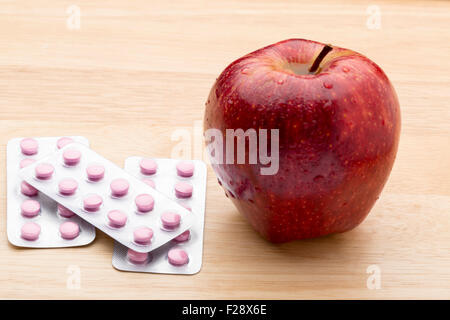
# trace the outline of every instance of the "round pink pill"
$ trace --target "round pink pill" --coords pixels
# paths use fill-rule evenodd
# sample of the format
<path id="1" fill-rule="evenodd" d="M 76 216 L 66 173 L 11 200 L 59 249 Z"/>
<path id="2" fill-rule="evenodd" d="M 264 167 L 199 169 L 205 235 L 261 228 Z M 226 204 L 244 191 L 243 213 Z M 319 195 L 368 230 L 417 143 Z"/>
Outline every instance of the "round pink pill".
<path id="1" fill-rule="evenodd" d="M 81 158 L 81 153 L 79 150 L 75 149 L 68 149 L 63 152 L 63 159 L 65 164 L 69 166 L 73 166 L 79 163 L 79 162 Z"/>
<path id="2" fill-rule="evenodd" d="M 58 138 L 57 144 L 57 148 L 60 149 L 73 142 L 75 141 L 71 138 L 67 137 L 63 137 L 59 139 Z"/>
<path id="3" fill-rule="evenodd" d="M 38 190 L 36 189 L 32 186 L 26 182 L 24 181 L 23 180 L 20 187 L 21 189 L 21 193 L 27 196 L 31 196 L 29 197 L 35 196 L 38 194 Z"/>
<path id="4" fill-rule="evenodd" d="M 157 169 L 157 163 L 152 159 L 147 158 L 143 158 L 140 162 L 139 164 L 141 172 L 142 173 L 148 175 L 150 175 L 156 173 Z"/>
<path id="5" fill-rule="evenodd" d="M 153 231 L 151 228 L 147 227 L 140 227 L 136 229 L 135 229 L 133 233 L 134 238 L 134 242 L 137 242 L 135 243 L 146 245 L 150 243 L 153 236 Z"/>
<path id="6" fill-rule="evenodd" d="M 65 178 L 60 181 L 58 185 L 59 189 L 59 192 L 63 195 L 73 195 L 77 189 L 78 188 L 78 184 L 76 180 L 72 178 Z"/>
<path id="7" fill-rule="evenodd" d="M 94 194 L 86 196 L 83 201 L 84 208 L 85 210 L 93 212 L 94 211 L 98 211 L 103 202 L 102 198 L 98 195 Z"/>
<path id="8" fill-rule="evenodd" d="M 112 227 L 117 228 L 123 227 L 126 224 L 127 220 L 127 215 L 123 211 L 117 210 L 112 210 L 108 212 L 109 225 Z"/>
<path id="9" fill-rule="evenodd" d="M 32 222 L 28 222 L 24 224 L 21 229 L 21 237 L 26 240 L 30 241 L 34 241 L 37 240 L 40 234 L 41 228 L 37 223 Z"/>
<path id="10" fill-rule="evenodd" d="M 120 178 L 112 181 L 110 185 L 111 191 L 112 196 L 116 197 L 120 197 L 125 196 L 128 192 L 129 188 L 129 184 L 127 180 Z"/>
<path id="11" fill-rule="evenodd" d="M 164 228 L 172 229 L 178 227 L 180 223 L 181 217 L 179 214 L 172 212 L 164 212 L 161 216 L 161 221 L 163 225 Z"/>
<path id="12" fill-rule="evenodd" d="M 189 260 L 188 255 L 183 249 L 177 248 L 173 248 L 169 250 L 168 255 L 168 261 L 173 265 L 177 266 L 181 266 L 187 264 Z"/>
<path id="13" fill-rule="evenodd" d="M 153 188 L 155 188 L 155 182 L 153 180 L 149 179 L 143 179 L 142 181 L 148 185 Z"/>
<path id="14" fill-rule="evenodd" d="M 145 263 L 148 259 L 148 253 L 144 252 L 145 253 L 135 251 L 131 249 L 128 249 L 127 253 L 127 257 L 130 262 L 137 264 L 141 264 Z"/>
<path id="15" fill-rule="evenodd" d="M 175 238 L 174 237 L 174 241 L 179 242 L 184 242 L 188 240 L 189 240 L 190 236 L 190 232 L 191 231 L 187 230 L 181 234 Z"/>
<path id="16" fill-rule="evenodd" d="M 93 181 L 97 181 L 101 180 L 104 177 L 105 169 L 103 165 L 92 164 L 94 165 L 89 165 L 86 169 L 86 173 L 89 180 Z"/>
<path id="17" fill-rule="evenodd" d="M 77 223 L 70 221 L 66 221 L 68 222 L 63 222 L 60 226 L 59 230 L 62 238 L 67 240 L 71 240 L 75 238 L 79 235 L 80 231 L 79 225 Z"/>
<path id="18" fill-rule="evenodd" d="M 50 179 L 54 171 L 54 166 L 48 163 L 40 163 L 42 164 L 38 164 L 35 168 L 35 174 L 36 178 L 44 180 L 49 179 Z"/>
<path id="19" fill-rule="evenodd" d="M 194 171 L 194 165 L 192 162 L 188 161 L 184 161 L 180 162 L 176 165 L 177 173 L 179 176 L 184 177 L 190 177 L 193 175 Z"/>
<path id="20" fill-rule="evenodd" d="M 154 200 L 152 196 L 148 194 L 139 194 L 135 199 L 135 203 L 137 208 L 139 212 L 148 212 L 152 210 L 154 206 Z"/>
<path id="21" fill-rule="evenodd" d="M 23 216 L 30 218 L 34 217 L 38 215 L 40 211 L 40 204 L 38 201 L 29 199 L 30 200 L 25 200 L 21 205 L 21 212 Z"/>
<path id="22" fill-rule="evenodd" d="M 60 215 L 61 216 L 65 218 L 69 218 L 75 215 L 75 213 L 65 207 L 60 204 L 58 204 L 58 211 Z"/>
<path id="23" fill-rule="evenodd" d="M 28 159 L 23 159 L 20 163 L 19 165 L 21 169 L 22 168 L 23 168 L 35 162 L 35 160 L 34 159 L 26 158 Z"/>
<path id="24" fill-rule="evenodd" d="M 38 143 L 35 139 L 31 138 L 25 138 L 20 141 L 20 147 L 23 154 L 28 155 L 33 155 L 37 153 L 38 151 Z"/>
<path id="25" fill-rule="evenodd" d="M 182 181 L 175 184 L 175 193 L 177 197 L 182 198 L 188 198 L 192 196 L 193 187 L 190 183 Z"/>

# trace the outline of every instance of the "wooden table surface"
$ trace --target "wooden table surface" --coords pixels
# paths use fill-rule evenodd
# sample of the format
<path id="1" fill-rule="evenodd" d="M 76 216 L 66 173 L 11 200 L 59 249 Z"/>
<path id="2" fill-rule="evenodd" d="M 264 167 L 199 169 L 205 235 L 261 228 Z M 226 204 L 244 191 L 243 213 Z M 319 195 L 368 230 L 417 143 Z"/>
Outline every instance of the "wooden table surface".
<path id="1" fill-rule="evenodd" d="M 62 1 L 0 1 L 0 159 L 1 163 L 0 278 L 0 298 L 82 298 L 93 299 L 116 298 L 181 298 L 185 299 L 208 298 L 339 298 L 450 298 L 450 62 L 450 2 L 442 1 L 215 1 Z M 275 245 L 266 242 L 253 231 L 226 197 L 209 167 L 203 269 L 195 276 L 181 276 L 119 272 L 111 267 L 112 239 L 99 231 L 96 240 L 87 247 L 60 249 L 19 249 L 9 244 L 6 235 L 6 143 L 10 138 L 22 136 L 84 135 L 96 151 L 120 165 L 128 155 L 142 155 L 156 157 L 180 156 L 202 158 L 201 127 L 205 100 L 216 77 L 233 60 L 253 50 L 280 40 L 293 37 L 308 38 L 353 49 L 367 55 L 384 69 L 396 88 L 402 108 L 402 132 L 398 156 L 388 183 L 368 218 L 357 228 L 350 232 L 319 239 Z M 73 269 L 80 270 L 80 288 L 67 285 Z M 366 283 L 370 275 L 380 277 L 380 289 L 375 289 Z M 182 152 L 176 152 L 180 133 L 186 143 Z"/>

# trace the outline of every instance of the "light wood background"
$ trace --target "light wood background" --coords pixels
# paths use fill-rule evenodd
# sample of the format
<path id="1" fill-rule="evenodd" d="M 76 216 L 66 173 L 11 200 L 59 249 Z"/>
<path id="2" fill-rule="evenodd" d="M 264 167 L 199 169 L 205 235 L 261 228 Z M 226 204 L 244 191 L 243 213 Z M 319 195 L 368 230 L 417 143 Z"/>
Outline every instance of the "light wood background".
<path id="1" fill-rule="evenodd" d="M 139 298 L 159 299 L 164 298 L 339 298 L 450 298 L 450 61 L 450 1 L 214 1 L 91 1 L 4 1 L 0 1 L 0 159 L 1 163 L 0 276 L 0 298 Z M 92 148 L 121 166 L 128 155 L 170 157 L 178 142 L 170 139 L 176 130 L 187 130 L 193 142 L 202 119 L 205 100 L 216 77 L 230 62 L 251 51 L 274 42 L 291 37 L 307 38 L 350 48 L 367 55 L 383 68 L 395 86 L 401 103 L 403 124 L 398 157 L 389 181 L 380 199 L 365 222 L 353 231 L 320 239 L 277 245 L 267 243 L 254 233 L 226 197 L 209 168 L 203 269 L 195 276 L 181 276 L 119 272 L 111 267 L 112 240 L 100 232 L 93 244 L 81 248 L 41 250 L 15 248 L 6 241 L 6 200 L 5 147 L 9 138 L 21 136 L 83 135 L 90 139 Z M 381 273 L 381 290 L 367 289 L 367 267 L 377 265 Z M 81 287 L 78 291 L 67 288 L 68 268 L 72 264 L 81 269 Z M 68 9 L 73 4 L 81 9 L 81 28 L 75 31 L 67 27 Z M 367 10 L 370 5 L 377 5 L 381 13 L 380 30 L 374 27 Z M 198 158 L 198 147 L 194 143 L 189 153 Z"/>

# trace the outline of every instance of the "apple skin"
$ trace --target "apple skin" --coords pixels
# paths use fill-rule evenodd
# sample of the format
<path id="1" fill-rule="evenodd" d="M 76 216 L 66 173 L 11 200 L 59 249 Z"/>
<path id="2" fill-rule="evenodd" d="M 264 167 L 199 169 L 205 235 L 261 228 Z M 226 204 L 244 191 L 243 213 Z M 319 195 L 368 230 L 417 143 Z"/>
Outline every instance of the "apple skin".
<path id="1" fill-rule="evenodd" d="M 397 153 L 401 124 L 399 102 L 394 89 L 384 72 L 373 62 L 359 53 L 346 49 L 335 47 L 324 59 L 320 65 L 321 71 L 315 75 L 297 75 L 290 71 L 286 63 L 311 64 L 325 45 L 321 43 L 302 39 L 288 39 L 255 51 L 231 63 L 221 74 L 212 88 L 206 104 L 204 120 L 204 131 L 213 128 L 221 130 L 224 136 L 226 129 L 251 128 L 279 129 L 279 171 L 274 175 L 260 175 L 261 164 L 214 164 L 213 168 L 226 194 L 254 228 L 266 239 L 276 243 L 323 236 L 328 234 L 344 232 L 356 227 L 364 220 L 378 198 L 390 174 Z"/>

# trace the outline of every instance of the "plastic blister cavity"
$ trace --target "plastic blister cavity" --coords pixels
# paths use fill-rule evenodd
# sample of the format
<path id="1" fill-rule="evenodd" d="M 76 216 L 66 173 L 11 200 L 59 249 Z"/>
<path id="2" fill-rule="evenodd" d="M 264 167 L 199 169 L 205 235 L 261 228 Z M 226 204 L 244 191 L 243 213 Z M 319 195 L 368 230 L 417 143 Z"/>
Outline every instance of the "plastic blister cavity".
<path id="1" fill-rule="evenodd" d="M 13 138 L 7 143 L 7 233 L 9 242 L 14 245 L 22 247 L 41 248 L 69 247 L 87 245 L 95 239 L 95 228 L 88 223 L 65 208 L 59 205 L 53 200 L 24 181 L 19 175 L 20 170 L 33 164 L 38 159 L 55 152 L 60 148 L 76 141 L 87 146 L 90 142 L 84 137 L 76 136 L 72 137 Z M 70 235 L 66 234 L 66 229 L 72 229 Z"/>
<path id="2" fill-rule="evenodd" d="M 129 249 L 115 241 L 112 263 L 116 269 L 124 271 L 175 274 L 194 274 L 200 271 L 202 263 L 203 237 L 205 214 L 206 186 L 207 169 L 203 161 L 196 160 L 152 159 L 137 157 L 128 157 L 125 162 L 125 170 L 137 177 L 146 183 L 188 209 L 195 218 L 194 222 L 190 229 L 185 231 L 168 243 L 153 251 L 143 254 Z M 166 227 L 177 223 L 177 217 L 167 214 L 164 218 Z M 140 230 L 137 236 L 145 240 L 149 237 L 148 230 Z M 178 186 L 180 185 L 191 186 L 180 194 Z"/>
<path id="3" fill-rule="evenodd" d="M 139 252 L 148 252 L 156 249 L 180 235 L 191 226 L 195 218 L 186 208 L 149 186 L 144 182 L 112 163 L 84 145 L 74 143 L 64 146 L 59 150 L 31 164 L 20 171 L 21 177 L 34 187 L 104 232 L 125 246 Z M 135 231 L 144 227 L 151 229 L 153 233 L 151 239 L 146 243 L 135 241 L 134 236 Z M 173 228 L 167 229 L 163 223 L 163 218 L 167 212 L 175 213 L 179 218 L 179 223 Z M 142 195 L 153 201 L 151 205 L 148 201 L 142 205 Z M 96 165 L 95 171 L 91 168 Z M 68 189 L 68 192 L 60 192 Z"/>

